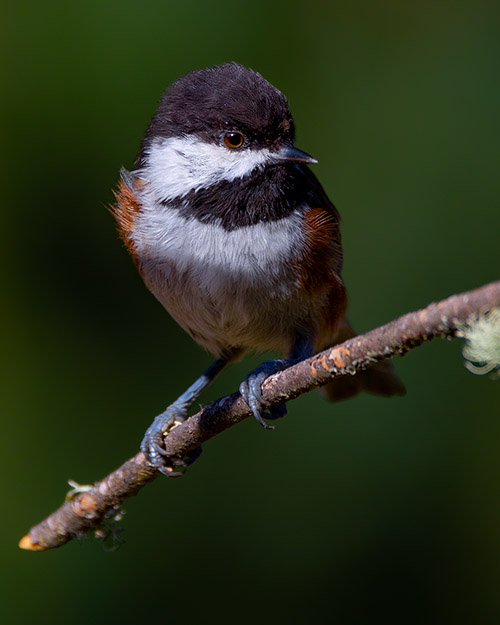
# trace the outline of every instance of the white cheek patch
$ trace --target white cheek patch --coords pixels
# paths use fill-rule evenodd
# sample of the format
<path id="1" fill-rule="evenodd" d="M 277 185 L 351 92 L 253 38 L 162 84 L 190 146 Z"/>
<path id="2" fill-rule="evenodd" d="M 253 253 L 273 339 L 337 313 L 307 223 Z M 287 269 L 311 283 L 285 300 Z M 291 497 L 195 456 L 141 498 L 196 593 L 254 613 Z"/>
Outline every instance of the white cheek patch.
<path id="1" fill-rule="evenodd" d="M 230 181 L 247 176 L 255 169 L 262 166 L 271 160 L 272 154 L 269 149 L 251 150 L 231 150 L 223 146 L 207 143 L 191 135 L 155 140 L 148 149 L 146 165 L 135 174 L 148 181 L 150 189 L 159 200 L 169 200 L 183 196 L 192 191 L 208 187 L 223 181 Z"/>

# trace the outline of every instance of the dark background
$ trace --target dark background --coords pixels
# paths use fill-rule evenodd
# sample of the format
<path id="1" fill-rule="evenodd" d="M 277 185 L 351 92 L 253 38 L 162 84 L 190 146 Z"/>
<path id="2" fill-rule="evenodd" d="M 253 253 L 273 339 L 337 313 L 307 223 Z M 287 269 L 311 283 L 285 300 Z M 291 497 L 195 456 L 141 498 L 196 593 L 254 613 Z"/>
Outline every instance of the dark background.
<path id="1" fill-rule="evenodd" d="M 19 538 L 63 500 L 68 477 L 85 483 L 100 478 L 135 452 L 146 426 L 211 360 L 183 334 L 143 285 L 115 232 L 107 209 L 121 164 L 131 167 L 144 130 L 164 87 L 185 71 L 235 59 L 259 71 L 288 96 L 298 129 L 297 145 L 320 159 L 315 171 L 342 213 L 346 280 L 350 295 L 350 318 L 362 332 L 427 303 L 499 278 L 500 252 L 499 110 L 500 16 L 497 2 L 227 2 L 93 1 L 80 2 L 11 2 L 4 5 L 2 99 L 4 126 L 1 175 L 3 381 L 1 610 L 4 623 L 312 623 L 492 623 L 500 619 L 500 440 L 500 384 L 469 374 L 463 366 L 459 342 L 434 341 L 395 363 L 408 388 L 407 397 L 387 400 L 366 396 L 333 407 L 314 392 L 297 400 L 274 432 L 267 432 L 249 420 L 205 445 L 203 456 L 182 480 L 159 479 L 126 504 L 125 545 L 111 554 L 91 538 L 42 554 L 22 552 L 16 546 Z M 252 358 L 226 371 L 202 401 L 231 392 L 259 359 Z"/>

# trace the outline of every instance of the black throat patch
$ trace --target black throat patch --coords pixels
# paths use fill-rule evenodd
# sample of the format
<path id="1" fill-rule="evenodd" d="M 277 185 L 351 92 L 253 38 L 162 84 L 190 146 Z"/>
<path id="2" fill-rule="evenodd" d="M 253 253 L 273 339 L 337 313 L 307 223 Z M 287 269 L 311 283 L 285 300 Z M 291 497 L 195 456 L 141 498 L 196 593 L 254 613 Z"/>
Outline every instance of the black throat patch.
<path id="1" fill-rule="evenodd" d="M 247 176 L 230 181 L 225 181 L 194 191 L 182 196 L 161 203 L 173 210 L 177 210 L 185 218 L 193 217 L 202 223 L 218 225 L 229 231 L 263 222 L 277 221 L 284 218 L 303 206 L 323 206 L 326 198 L 320 184 L 312 173 L 306 166 L 295 164 L 279 164 L 257 169 Z"/>

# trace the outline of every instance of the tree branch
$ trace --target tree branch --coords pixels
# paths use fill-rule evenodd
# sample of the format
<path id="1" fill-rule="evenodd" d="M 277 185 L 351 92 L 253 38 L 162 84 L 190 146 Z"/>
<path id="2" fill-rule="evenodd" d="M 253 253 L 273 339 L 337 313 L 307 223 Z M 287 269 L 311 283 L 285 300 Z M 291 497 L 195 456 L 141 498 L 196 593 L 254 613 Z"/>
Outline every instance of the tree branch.
<path id="1" fill-rule="evenodd" d="M 403 355 L 410 349 L 436 337 L 453 337 L 459 333 L 463 325 L 475 317 L 500 306 L 500 280 L 474 290 L 450 297 L 438 303 L 433 303 L 423 309 L 405 315 L 385 325 L 326 350 L 283 371 L 270 376 L 263 384 L 263 395 L 270 405 L 283 403 L 343 375 L 351 375 L 375 362 L 387 359 L 396 354 Z M 41 551 L 60 546 L 72 539 L 92 530 L 98 530 L 102 524 L 114 517 L 124 500 L 134 495 L 146 484 L 161 474 L 139 453 L 116 470 L 87 490 L 66 501 L 61 507 L 22 538 L 18 546 L 24 549 Z M 247 405 L 237 392 L 212 403 L 171 431 L 165 440 L 167 454 L 179 459 L 196 449 L 200 444 L 251 415 Z"/>

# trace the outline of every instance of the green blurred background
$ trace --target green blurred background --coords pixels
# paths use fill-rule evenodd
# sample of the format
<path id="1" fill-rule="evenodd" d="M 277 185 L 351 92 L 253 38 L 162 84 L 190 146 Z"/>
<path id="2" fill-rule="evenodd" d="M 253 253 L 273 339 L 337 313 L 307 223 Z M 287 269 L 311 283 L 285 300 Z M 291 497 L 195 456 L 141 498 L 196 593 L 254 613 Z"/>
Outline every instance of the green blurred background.
<path id="1" fill-rule="evenodd" d="M 202 458 L 182 480 L 159 479 L 126 504 L 125 545 L 111 554 L 90 538 L 41 555 L 18 550 L 17 539 L 63 500 L 67 477 L 86 482 L 100 478 L 133 453 L 151 419 L 209 364 L 211 358 L 189 340 L 145 289 L 117 235 L 107 209 L 121 164 L 131 167 L 144 130 L 165 86 L 186 71 L 234 59 L 259 71 L 288 96 L 297 126 L 297 145 L 320 159 L 315 171 L 342 213 L 346 280 L 350 294 L 350 318 L 362 332 L 427 303 L 499 278 L 500 254 L 499 110 L 500 12 L 498 2 L 244 2 L 92 1 L 82 2 L 5 2 L 2 19 L 4 71 L 1 105 L 4 111 L 2 209 L 3 373 L 1 612 L 3 623 L 124 623 L 128 622 L 237 623 L 492 623 L 500 620 L 500 384 L 469 374 L 463 366 L 459 342 L 426 344 L 395 364 L 408 387 L 407 397 L 387 400 L 366 396 L 333 407 L 312 393 L 297 400 L 274 432 L 266 432 L 249 420 L 207 444 Z M 226 371 L 202 401 L 231 392 L 259 359 L 252 358 Z"/>

